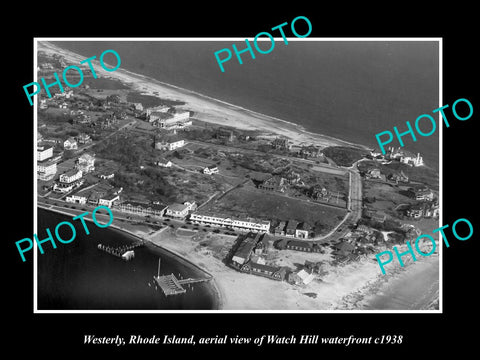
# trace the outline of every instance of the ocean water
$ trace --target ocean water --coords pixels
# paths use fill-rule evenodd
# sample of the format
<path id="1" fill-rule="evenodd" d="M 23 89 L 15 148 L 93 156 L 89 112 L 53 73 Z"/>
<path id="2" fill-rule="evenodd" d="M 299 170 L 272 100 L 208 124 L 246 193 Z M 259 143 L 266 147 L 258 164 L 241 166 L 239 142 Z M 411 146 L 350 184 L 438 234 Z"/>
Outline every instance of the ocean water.
<path id="1" fill-rule="evenodd" d="M 57 243 L 57 249 L 46 248 L 42 256 L 39 252 L 37 273 L 38 309 L 43 310 L 206 310 L 214 308 L 215 301 L 208 283 L 194 284 L 185 294 L 166 297 L 160 290 L 156 290 L 153 281 L 153 276 L 157 274 L 158 258 L 161 257 L 161 274 L 181 274 L 183 278 L 198 277 L 198 270 L 185 265 L 166 252 L 153 245 L 135 249 L 135 258 L 127 262 L 97 249 L 98 243 L 114 246 L 129 244 L 136 240 L 134 237 L 112 228 L 99 228 L 90 222 L 86 222 L 91 234 L 86 235 L 80 223 L 74 225 L 77 229 L 77 236 L 73 242 L 68 244 Z M 72 221 L 70 217 L 38 208 L 39 239 L 46 234 L 44 229 L 49 228 L 52 232 L 57 224 L 62 221 Z M 68 229 L 63 236 L 61 227 L 60 234 L 64 239 L 70 238 L 71 234 Z"/>
<path id="2" fill-rule="evenodd" d="M 439 99 L 438 43 L 419 41 L 291 41 L 286 45 L 281 41 L 277 41 L 272 52 L 264 55 L 256 53 L 256 58 L 252 59 L 248 53 L 242 54 L 243 64 L 239 64 L 235 58 L 224 64 L 225 72 L 221 73 L 213 53 L 234 43 L 242 50 L 245 45 L 240 41 L 64 41 L 54 44 L 85 56 L 99 56 L 105 49 L 113 49 L 120 54 L 122 68 L 174 85 L 188 89 L 262 113 L 302 125 L 307 130 L 378 148 L 374 134 L 397 127 L 401 131 L 406 131 L 406 120 L 413 124 L 420 114 L 429 114 L 438 107 Z M 439 129 L 429 137 L 418 137 L 417 141 L 404 137 L 405 149 L 415 153 L 421 152 L 426 162 L 434 168 L 438 169 Z M 426 133 L 429 129 L 427 124 L 421 126 Z"/>

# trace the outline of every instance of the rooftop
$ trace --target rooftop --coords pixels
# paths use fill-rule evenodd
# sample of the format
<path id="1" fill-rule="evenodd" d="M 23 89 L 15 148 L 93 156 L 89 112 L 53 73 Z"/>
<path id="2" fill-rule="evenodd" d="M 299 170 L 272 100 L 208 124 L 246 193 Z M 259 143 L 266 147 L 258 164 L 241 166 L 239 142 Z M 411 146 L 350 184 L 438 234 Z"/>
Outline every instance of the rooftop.
<path id="1" fill-rule="evenodd" d="M 188 207 L 188 205 L 176 203 L 174 203 L 169 205 L 168 204 L 168 209 L 169 209 L 173 211 L 181 211 L 179 212 L 186 210 Z"/>
<path id="2" fill-rule="evenodd" d="M 125 206 L 130 205 L 134 207 L 141 207 L 145 209 L 149 209 L 150 208 L 154 210 L 159 210 L 161 211 L 166 209 L 167 207 L 166 205 L 160 204 L 152 204 L 144 203 L 133 201 L 125 201 L 118 205 L 123 205 Z"/>

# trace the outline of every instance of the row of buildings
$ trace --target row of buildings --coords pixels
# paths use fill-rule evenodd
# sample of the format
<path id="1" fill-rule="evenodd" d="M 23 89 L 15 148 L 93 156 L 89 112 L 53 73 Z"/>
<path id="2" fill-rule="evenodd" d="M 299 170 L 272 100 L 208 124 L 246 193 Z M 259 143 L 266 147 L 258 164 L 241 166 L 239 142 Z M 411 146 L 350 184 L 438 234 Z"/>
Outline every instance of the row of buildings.
<path id="1" fill-rule="evenodd" d="M 242 231 L 261 232 L 265 233 L 269 232 L 270 228 L 270 221 L 256 219 L 250 218 L 232 218 L 228 216 L 222 216 L 208 212 L 195 212 L 190 215 L 190 221 L 196 224 L 206 225 L 230 228 L 230 229 Z"/>
<path id="2" fill-rule="evenodd" d="M 373 150 L 370 152 L 369 157 L 377 160 L 384 161 L 390 161 L 394 160 L 398 161 L 407 165 L 416 167 L 424 165 L 423 157 L 418 152 L 416 156 L 408 155 L 406 152 L 402 151 L 400 147 L 396 149 L 393 147 L 389 147 L 384 155 L 380 152 Z"/>
<path id="3" fill-rule="evenodd" d="M 230 264 L 236 269 L 245 273 L 266 277 L 273 280 L 284 281 L 287 271 L 287 267 L 282 267 L 267 265 L 264 260 L 260 255 L 266 254 L 268 251 L 269 243 L 264 234 L 251 232 L 242 238 L 241 238 L 237 248 L 232 257 Z"/>
<path id="4" fill-rule="evenodd" d="M 309 224 L 305 222 L 301 222 L 294 220 L 290 220 L 288 221 L 280 221 L 273 229 L 273 234 L 277 236 L 283 236 L 288 237 L 305 239 L 310 237 L 313 235 L 312 228 Z"/>
<path id="5" fill-rule="evenodd" d="M 439 218 L 439 206 L 438 202 L 422 202 L 420 203 L 411 205 L 405 212 L 405 215 L 409 217 L 414 219 L 427 218 Z"/>

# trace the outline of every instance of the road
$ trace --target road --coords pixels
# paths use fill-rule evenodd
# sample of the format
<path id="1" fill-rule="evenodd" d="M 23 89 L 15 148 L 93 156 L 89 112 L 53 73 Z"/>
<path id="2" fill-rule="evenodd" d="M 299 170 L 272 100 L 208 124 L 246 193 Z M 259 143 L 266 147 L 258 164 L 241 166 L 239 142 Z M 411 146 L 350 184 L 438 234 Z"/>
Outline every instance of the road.
<path id="1" fill-rule="evenodd" d="M 311 239 L 312 241 L 321 240 L 324 242 L 333 242 L 338 240 L 346 235 L 350 231 L 350 227 L 356 223 L 361 218 L 362 212 L 362 187 L 361 178 L 356 165 L 349 169 L 350 183 L 348 201 L 348 207 L 349 211 L 344 218 L 332 231 L 325 235 Z"/>

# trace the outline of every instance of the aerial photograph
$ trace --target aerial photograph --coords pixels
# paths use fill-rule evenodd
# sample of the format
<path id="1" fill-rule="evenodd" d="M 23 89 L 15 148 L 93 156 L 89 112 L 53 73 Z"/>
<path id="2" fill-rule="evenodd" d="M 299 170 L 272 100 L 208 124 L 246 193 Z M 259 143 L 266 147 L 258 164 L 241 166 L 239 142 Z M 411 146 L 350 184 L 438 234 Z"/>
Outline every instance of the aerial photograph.
<path id="1" fill-rule="evenodd" d="M 35 97 L 36 197 L 38 239 L 44 239 L 63 220 L 76 225 L 76 240 L 36 254 L 35 303 L 38 311 L 91 311 L 312 312 L 439 311 L 441 307 L 441 237 L 432 231 L 440 226 L 440 171 L 439 132 L 416 140 L 403 135 L 404 147 L 394 140 L 382 151 L 375 136 L 385 130 L 407 132 L 406 120 L 413 124 L 421 114 L 430 114 L 440 106 L 440 45 L 438 40 L 392 39 L 292 39 L 286 44 L 279 38 L 270 54 L 241 53 L 224 63 L 222 72 L 214 54 L 221 49 L 245 46 L 245 39 L 98 39 L 36 39 L 36 82 L 46 85 Z M 421 234 L 431 234 L 437 245 L 430 255 L 413 257 L 405 253 Z M 114 220 L 107 228 L 93 225 L 91 212 L 99 206 L 109 208 Z M 394 248 L 405 255 L 384 265 L 385 274 L 376 255 Z M 416 245 L 426 254 L 432 249 L 432 242 L 425 238 Z M 100 207 L 95 218 L 105 224 L 109 213 Z M 71 218 L 86 213 L 87 235 L 80 221 Z M 70 239 L 72 230 L 62 228 L 59 235 Z"/>

